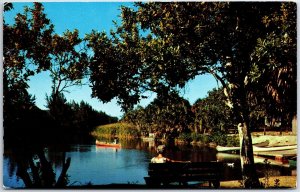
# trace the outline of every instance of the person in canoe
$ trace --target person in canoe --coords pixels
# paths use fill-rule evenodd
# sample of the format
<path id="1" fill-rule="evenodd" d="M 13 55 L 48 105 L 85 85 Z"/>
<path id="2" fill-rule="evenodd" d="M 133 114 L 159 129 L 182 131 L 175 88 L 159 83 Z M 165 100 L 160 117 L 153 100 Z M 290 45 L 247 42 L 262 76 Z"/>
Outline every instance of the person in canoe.
<path id="1" fill-rule="evenodd" d="M 116 136 L 114 136 L 114 140 L 113 144 L 118 144 L 119 142 L 119 138 Z"/>
<path id="2" fill-rule="evenodd" d="M 160 163 L 175 162 L 192 162 L 190 161 L 179 161 L 170 159 L 166 157 L 164 157 L 165 147 L 164 145 L 159 145 L 157 148 L 157 154 L 158 154 L 157 156 L 152 158 L 151 161 L 151 163 Z"/>

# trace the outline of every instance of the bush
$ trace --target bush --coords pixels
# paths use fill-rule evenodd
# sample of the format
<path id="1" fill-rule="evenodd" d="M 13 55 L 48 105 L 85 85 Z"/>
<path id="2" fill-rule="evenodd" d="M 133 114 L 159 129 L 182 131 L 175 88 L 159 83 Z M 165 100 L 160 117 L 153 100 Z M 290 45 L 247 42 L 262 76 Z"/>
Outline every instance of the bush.
<path id="1" fill-rule="evenodd" d="M 193 141 L 205 143 L 208 143 L 212 141 L 212 139 L 210 135 L 206 135 L 193 132 L 192 134 L 191 132 L 191 140 Z"/>
<path id="2" fill-rule="evenodd" d="M 213 141 L 212 140 L 212 139 L 210 135 L 202 135 L 204 134 L 200 135 L 200 140 L 199 141 L 203 142 L 201 143 L 206 143 L 207 144 Z"/>
<path id="3" fill-rule="evenodd" d="M 227 146 L 231 146 L 229 147 L 234 146 L 239 146 L 239 137 L 237 136 L 227 136 Z"/>
<path id="4" fill-rule="evenodd" d="M 201 139 L 201 134 L 200 134 L 193 132 L 192 134 L 191 132 L 191 137 L 192 141 L 200 141 Z"/>
<path id="5" fill-rule="evenodd" d="M 206 135 L 193 132 L 194 133 L 181 133 L 178 138 L 180 140 L 187 142 L 191 141 L 200 142 L 206 144 L 211 143 L 209 142 L 214 142 L 218 145 L 227 146 L 239 146 L 239 140 L 238 136 L 229 136 L 224 132 L 220 131 L 216 131 L 211 135 Z"/>
<path id="6" fill-rule="evenodd" d="M 211 136 L 211 141 L 216 143 L 218 145 L 226 146 L 227 144 L 227 137 L 228 137 L 226 133 L 222 131 L 218 130 L 216 131 L 214 131 Z"/>
<path id="7" fill-rule="evenodd" d="M 186 142 L 190 142 L 192 138 L 190 133 L 181 133 L 178 137 L 178 139 Z"/>

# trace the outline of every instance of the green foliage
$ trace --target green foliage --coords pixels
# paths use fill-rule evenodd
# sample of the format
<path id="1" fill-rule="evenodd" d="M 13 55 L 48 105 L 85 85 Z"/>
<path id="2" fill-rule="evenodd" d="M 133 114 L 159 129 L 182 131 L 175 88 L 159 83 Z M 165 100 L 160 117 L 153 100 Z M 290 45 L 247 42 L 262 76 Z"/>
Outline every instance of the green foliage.
<path id="1" fill-rule="evenodd" d="M 205 144 L 207 144 L 211 142 L 212 142 L 212 137 L 211 139 L 210 135 L 208 135 L 200 134 L 199 137 L 199 141 Z"/>
<path id="2" fill-rule="evenodd" d="M 127 112 L 123 117 L 123 121 L 127 122 L 132 123 L 138 127 L 142 131 L 149 132 L 158 131 L 162 132 L 166 132 L 167 129 L 171 128 L 175 128 L 177 132 L 187 132 L 189 127 L 192 122 L 193 115 L 191 111 L 191 107 L 188 101 L 184 99 L 174 92 L 170 93 L 166 93 L 166 95 L 160 95 L 152 102 L 145 108 L 139 106 L 134 109 Z"/>
<path id="3" fill-rule="evenodd" d="M 191 136 L 192 140 L 195 141 L 200 141 L 201 143 L 208 144 L 209 142 L 213 142 L 217 144 L 217 145 L 228 146 L 239 146 L 239 138 L 236 136 L 229 136 L 223 132 L 219 131 L 215 132 L 214 132 L 210 135 L 201 134 L 197 133 L 192 133 Z"/>
<path id="4" fill-rule="evenodd" d="M 28 93 L 26 89 L 28 88 L 27 79 L 35 73 L 35 68 L 42 68 L 47 64 L 49 51 L 47 50 L 49 45 L 47 39 L 47 38 L 53 31 L 53 26 L 49 24 L 49 20 L 45 16 L 42 5 L 39 3 L 35 3 L 33 8 L 29 9 L 25 9 L 23 14 L 17 14 L 14 25 L 8 25 L 4 19 L 3 32 L 3 75 L 4 115 L 5 126 L 14 123 L 11 121 L 17 121 L 22 119 L 20 116 L 26 111 L 33 107 L 35 99 L 30 95 Z M 4 12 L 13 9 L 13 5 L 10 3 L 5 3 Z"/>
<path id="5" fill-rule="evenodd" d="M 13 4 L 11 3 L 6 2 L 5 4 L 4 2 L 4 11 L 8 11 L 12 9 L 13 9 Z"/>
<path id="6" fill-rule="evenodd" d="M 116 97 L 124 110 L 132 109 L 146 91 L 155 91 L 159 97 L 149 109 L 149 113 L 140 108 L 137 117 L 151 116 L 155 119 L 145 118 L 135 122 L 142 124 L 177 127 L 184 131 L 190 124 L 190 106 L 182 99 L 172 94 L 184 86 L 187 81 L 200 74 L 210 73 L 221 83 L 226 98 L 222 98 L 218 93 L 210 95 L 216 100 L 201 100 L 199 109 L 196 113 L 196 122 L 210 129 L 218 128 L 219 131 L 224 126 L 241 123 L 244 127 L 244 136 L 251 137 L 250 126 L 255 125 L 256 118 L 267 115 L 281 118 L 283 125 L 287 126 L 296 112 L 296 68 L 297 64 L 296 59 L 296 3 L 292 2 L 153 2 L 137 2 L 134 9 L 122 7 L 120 26 L 116 25 L 110 34 L 94 32 L 86 35 L 87 47 L 92 50 L 92 57 L 89 63 L 86 50 L 76 51 L 82 40 L 78 36 L 78 31 L 68 31 L 61 37 L 53 34 L 54 27 L 46 17 L 41 3 L 34 3 L 33 8 L 26 7 L 23 13 L 16 14 L 14 25 L 3 24 L 3 54 L 4 58 L 3 67 L 4 116 L 5 128 L 26 122 L 26 112 L 31 111 L 34 115 L 33 99 L 26 91 L 29 77 L 41 71 L 50 70 L 53 78 L 53 95 L 52 99 L 52 115 L 61 126 L 71 127 L 72 123 L 68 118 L 80 117 L 66 102 L 60 93 L 69 86 L 80 84 L 88 63 L 91 75 L 89 80 L 92 86 L 92 96 L 106 102 Z M 246 187 L 255 187 L 259 180 L 252 174 L 255 170 L 246 170 L 244 175 L 248 182 Z M 134 129 L 119 127 L 106 131 L 110 134 L 137 134 Z M 210 138 L 219 144 L 225 144 L 225 134 L 214 130 Z M 223 103 L 215 101 L 223 101 L 232 109 L 232 113 L 224 109 Z M 8 2 L 3 11 L 9 11 L 14 7 Z M 250 147 L 244 146 L 247 157 Z M 58 103 L 63 105 L 61 109 L 56 108 Z M 18 122 L 13 122 L 15 117 Z"/>
<path id="7" fill-rule="evenodd" d="M 225 103 L 233 109 L 235 124 L 242 122 L 249 126 L 249 111 L 255 110 L 259 112 L 262 107 L 257 107 L 260 101 L 268 101 L 267 96 L 261 93 L 269 89 L 269 95 L 277 94 L 280 87 L 289 92 L 284 98 L 290 97 L 293 102 L 295 94 L 287 90 L 295 90 L 295 84 L 293 79 L 295 75 L 295 53 L 294 49 L 295 35 L 295 3 L 219 2 L 206 3 L 194 2 L 152 2 L 150 3 L 136 3 L 136 9 L 122 7 L 122 24 L 116 27 L 115 31 L 111 32 L 111 38 L 105 33 L 93 33 L 88 36 L 89 45 L 95 52 L 95 64 L 91 81 L 94 85 L 94 96 L 108 101 L 115 96 L 124 103 L 125 99 L 131 106 L 139 101 L 139 97 L 144 91 L 149 90 L 161 93 L 171 89 L 176 89 L 184 86 L 185 82 L 199 74 L 210 73 L 215 76 L 217 80 L 221 82 L 226 96 Z M 278 76 L 283 78 L 271 80 L 279 86 L 275 87 L 269 83 L 269 78 Z M 279 52 L 289 53 L 291 57 L 279 57 Z M 283 79 L 284 74 L 290 74 L 290 78 L 285 81 Z M 275 60 L 270 61 L 268 54 L 274 55 Z M 293 42 L 290 47 L 284 42 Z M 274 69 L 278 70 L 275 74 L 270 75 Z M 108 85 L 110 87 L 103 92 L 103 88 Z M 290 87 L 284 86 L 291 82 Z M 277 63 L 269 66 L 270 62 Z M 279 104 L 277 99 L 274 105 Z M 287 33 L 281 33 L 281 29 Z M 113 67 L 108 63 L 114 63 Z M 268 110 L 268 106 L 262 106 Z M 218 126 L 224 126 L 220 122 Z M 266 114 L 256 114 L 261 116 Z M 124 58 L 128 59 L 123 62 Z M 132 100 L 128 101 L 131 96 Z"/>
<path id="8" fill-rule="evenodd" d="M 202 134 L 198 134 L 198 133 L 193 132 L 192 131 L 191 136 L 192 141 L 201 141 L 202 140 L 202 136 L 201 138 Z"/>
<path id="9" fill-rule="evenodd" d="M 218 130 L 216 131 L 214 131 L 211 135 L 211 137 L 210 135 L 212 141 L 216 143 L 218 144 L 216 145 L 226 146 L 227 144 L 227 137 L 226 133 Z"/>
<path id="10" fill-rule="evenodd" d="M 263 98 L 259 99 L 261 105 L 265 107 L 269 117 L 277 118 L 280 117 L 282 122 L 283 127 L 287 126 L 291 127 L 291 121 L 296 112 L 296 85 L 296 48 L 297 50 L 296 41 L 296 4 L 290 2 L 280 4 L 280 9 L 275 10 L 272 14 L 264 16 L 262 21 L 265 26 L 267 31 L 266 35 L 258 39 L 255 49 L 252 55 L 254 64 L 251 70 L 253 76 L 252 81 L 256 83 L 256 87 L 262 87 Z"/>
<path id="11" fill-rule="evenodd" d="M 223 132 L 217 131 L 210 135 L 203 134 L 192 132 L 194 133 L 181 133 L 178 137 L 178 139 L 184 141 L 189 142 L 191 141 L 200 142 L 204 144 L 209 144 L 207 143 L 213 142 L 219 145 L 226 146 L 239 146 L 239 138 L 236 136 L 229 136 Z"/>
<path id="12" fill-rule="evenodd" d="M 132 36 L 126 35 L 123 33 L 124 29 L 117 29 L 118 33 L 111 32 L 111 40 L 105 33 L 101 33 L 94 31 L 90 34 L 86 35 L 85 39 L 88 43 L 88 47 L 93 50 L 93 56 L 90 63 L 89 68 L 91 72 L 90 79 L 92 85 L 92 96 L 100 99 L 104 102 L 109 102 L 112 98 L 117 97 L 124 110 L 132 108 L 139 100 L 140 89 L 139 88 L 141 75 L 137 73 L 139 69 L 139 61 L 140 59 L 135 49 L 139 47 L 136 40 L 133 36 L 136 32 L 136 27 L 132 26 L 133 28 L 128 31 Z"/>
<path id="13" fill-rule="evenodd" d="M 192 136 L 191 133 L 180 133 L 178 137 L 179 140 L 186 142 L 190 142 L 192 140 Z"/>
<path id="14" fill-rule="evenodd" d="M 126 123 L 112 123 L 114 124 L 110 124 L 99 126 L 98 126 L 90 133 L 95 137 L 103 137 L 110 138 L 116 136 L 117 136 L 120 138 L 138 138 L 139 136 L 139 132 L 136 127 L 130 124 Z"/>
<path id="15" fill-rule="evenodd" d="M 8 80 L 8 86 L 12 86 L 16 84 L 22 83 L 27 85 L 26 82 L 29 77 L 42 70 L 48 69 L 50 61 L 49 55 L 51 46 L 51 35 L 53 32 L 53 26 L 50 21 L 43 12 L 43 7 L 41 3 L 35 3 L 33 8 L 28 7 L 24 8 L 24 13 L 18 13 L 15 18 L 15 25 L 8 25 L 4 19 L 3 31 L 4 39 L 3 48 L 4 64 L 3 62 L 4 74 L 4 78 Z M 10 10 L 13 6 L 10 8 L 5 8 L 6 11 Z M 7 7 L 11 4 L 6 4 Z"/>
<path id="16" fill-rule="evenodd" d="M 18 13 L 15 18 L 15 23 L 11 25 L 7 24 L 4 18 L 3 31 L 3 96 L 4 132 L 5 144 L 19 142 L 25 145 L 36 142 L 39 143 L 39 138 L 35 137 L 32 133 L 40 135 L 40 127 L 48 128 L 53 125 L 48 115 L 35 107 L 35 98 L 27 92 L 28 85 L 27 82 L 29 77 L 42 70 L 46 69 L 49 63 L 49 48 L 51 45 L 49 38 L 53 32 L 53 26 L 50 21 L 43 12 L 43 7 L 41 3 L 34 3 L 33 8 L 25 7 L 23 13 Z M 13 7 L 13 3 L 5 3 L 4 11 L 10 11 Z M 36 117 L 35 121 L 32 121 L 32 117 Z"/>
<path id="17" fill-rule="evenodd" d="M 206 98 L 202 99 L 198 99 L 193 105 L 192 110 L 194 114 L 195 118 L 194 121 L 195 125 L 199 130 L 200 133 L 203 133 L 205 130 L 208 131 L 213 129 L 216 128 L 220 130 L 224 130 L 228 127 L 232 127 L 234 124 L 232 110 L 225 105 L 226 98 L 222 90 L 223 89 L 212 89 L 214 90 L 208 92 L 208 96 Z M 201 121 L 201 126 L 200 124 Z"/>
<path id="18" fill-rule="evenodd" d="M 35 98 L 28 94 L 27 90 L 28 86 L 27 82 L 30 77 L 42 71 L 54 69 L 50 66 L 54 63 L 62 61 L 62 58 L 55 60 L 60 56 L 60 52 L 53 52 L 58 48 L 66 50 L 66 46 L 69 48 L 78 44 L 78 31 L 68 33 L 63 37 L 67 37 L 69 41 L 63 45 L 57 35 L 53 37 L 54 27 L 46 16 L 42 3 L 35 2 L 32 7 L 24 7 L 24 12 L 16 14 L 14 24 L 7 24 L 4 18 L 3 31 L 3 80 L 4 112 L 4 142 L 6 148 L 10 147 L 15 156 L 21 156 L 16 162 L 18 168 L 17 175 L 22 178 L 26 187 L 37 188 L 64 187 L 68 182 L 66 173 L 70 164 L 70 159 L 63 163 L 61 174 L 56 183 L 55 174 L 50 163 L 46 160 L 43 148 L 44 145 L 51 142 L 57 144 L 57 140 L 67 142 L 72 135 L 65 132 L 74 133 L 71 128 L 72 120 L 72 111 L 62 94 L 56 94 L 48 97 L 50 113 L 41 110 L 35 106 Z M 70 85 L 62 82 L 70 79 L 76 83 L 76 77 L 80 76 L 84 68 L 76 67 L 78 63 L 83 64 L 83 58 L 87 58 L 85 54 L 81 54 L 79 60 L 75 52 L 69 53 L 62 56 L 76 62 L 71 63 L 72 67 L 68 68 L 68 75 L 66 78 L 65 64 L 60 66 L 62 70 L 54 76 L 59 77 L 61 81 L 53 82 L 61 85 L 63 89 Z M 12 3 L 5 3 L 4 7 L 4 11 L 9 11 L 14 8 Z M 34 165 L 33 160 L 34 154 L 37 154 L 40 160 L 40 165 Z M 31 177 L 27 171 L 31 169 Z M 69 76 L 72 72 L 73 76 Z"/>
<path id="19" fill-rule="evenodd" d="M 283 98 L 296 102 L 295 95 L 288 90 L 296 90 L 295 81 L 296 75 L 296 53 L 294 45 L 296 41 L 296 25 L 296 4 L 287 2 L 166 2 L 138 2 L 135 9 L 122 8 L 122 23 L 116 32 L 121 38 L 113 38 L 110 47 L 131 44 L 126 48 L 135 50 L 131 52 L 114 49 L 120 54 L 130 54 L 140 65 L 130 65 L 131 61 L 117 67 L 123 69 L 127 66 L 135 66 L 136 71 L 131 80 L 136 78 L 141 81 L 138 85 L 126 87 L 138 94 L 146 88 L 161 93 L 165 89 L 159 89 L 162 85 L 169 90 L 179 87 L 183 87 L 186 82 L 199 74 L 210 73 L 222 84 L 226 98 L 226 105 L 233 109 L 234 123 L 243 125 L 243 135 L 251 138 L 250 119 L 250 112 L 260 100 L 255 96 L 265 89 L 276 100 L 275 105 L 283 105 Z M 245 181 L 244 186 L 247 188 L 259 186 L 259 182 L 253 170 L 246 170 L 244 174 Z M 263 52 L 255 52 L 258 46 L 258 39 L 266 39 L 273 43 L 270 50 L 268 45 Z M 252 159 L 250 146 L 244 146 L 244 150 L 242 155 Z M 137 27 L 150 33 L 147 38 L 143 38 L 138 32 Z M 267 58 L 256 63 L 257 55 Z M 280 99 L 280 91 L 289 93 Z M 260 75 L 254 73 L 260 72 L 263 78 L 255 81 Z M 114 96 L 120 97 L 119 93 L 109 92 Z M 256 69 L 255 65 L 261 66 L 260 71 Z M 214 136 L 219 140 L 223 136 Z M 265 95 L 259 95 L 267 100 Z M 281 34 L 282 30 L 288 34 Z M 282 36 L 284 42 L 279 41 Z M 95 58 L 100 62 L 101 58 Z M 275 69 L 275 73 L 269 72 Z M 120 84 L 117 80 L 114 84 Z M 109 62 L 114 63 L 114 59 Z M 285 78 L 287 74 L 290 78 Z M 282 117 L 286 113 L 281 113 Z M 291 44 L 287 43 L 290 39 Z M 122 94 L 121 99 L 125 98 Z M 294 111 L 296 109 L 288 108 Z"/>
<path id="20" fill-rule="evenodd" d="M 51 60 L 49 68 L 51 78 L 53 83 L 52 88 L 56 95 L 63 92 L 68 90 L 65 90 L 70 87 L 78 85 L 82 85 L 82 80 L 86 75 L 87 68 L 88 62 L 88 58 L 87 51 L 83 48 L 81 48 L 82 39 L 79 36 L 79 31 L 76 29 L 72 32 L 68 30 L 61 35 L 56 34 L 51 37 L 51 48 L 50 46 L 51 51 L 50 56 Z"/>
<path id="21" fill-rule="evenodd" d="M 67 101 L 62 93 L 55 95 L 53 92 L 52 95 L 46 97 L 47 102 L 47 106 L 49 109 L 50 114 L 57 123 L 59 125 L 52 130 L 56 135 L 58 131 L 61 134 L 56 138 L 61 138 L 62 141 L 80 141 L 89 140 L 89 133 L 93 130 L 95 126 L 100 125 L 116 122 L 119 120 L 115 117 L 112 117 L 103 112 L 99 112 L 95 110 L 87 103 L 83 101 L 79 104 L 75 102 L 67 102 Z"/>
<path id="22" fill-rule="evenodd" d="M 238 136 L 227 136 L 227 142 L 226 146 L 230 146 L 228 147 L 235 146 L 239 146 L 240 144 L 240 142 Z"/>

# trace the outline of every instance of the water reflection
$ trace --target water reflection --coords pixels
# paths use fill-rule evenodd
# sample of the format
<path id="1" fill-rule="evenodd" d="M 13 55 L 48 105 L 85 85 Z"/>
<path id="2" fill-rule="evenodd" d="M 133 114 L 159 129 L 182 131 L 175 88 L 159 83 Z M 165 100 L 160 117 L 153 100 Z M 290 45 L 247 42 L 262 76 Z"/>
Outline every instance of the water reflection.
<path id="1" fill-rule="evenodd" d="M 110 152 L 117 152 L 121 150 L 123 148 L 111 147 L 97 146 L 95 146 L 96 150 L 96 152 L 101 152 L 105 151 Z"/>
<path id="2" fill-rule="evenodd" d="M 70 177 L 71 184 L 84 184 L 88 183 L 97 184 L 125 183 L 144 183 L 143 178 L 147 173 L 147 160 L 148 158 L 147 153 L 139 150 L 122 148 L 121 150 L 119 149 L 100 147 L 90 146 L 90 152 L 84 152 L 72 151 L 67 153 L 67 156 L 72 158 L 72 163 L 69 169 L 68 173 Z"/>
<path id="3" fill-rule="evenodd" d="M 276 163 L 276 164 L 267 165 L 260 160 L 261 159 L 265 160 L 267 158 L 256 156 L 254 156 L 255 166 L 259 177 L 264 177 L 266 172 L 271 176 L 290 176 L 294 170 L 294 168 L 290 168 L 290 167 L 283 164 L 281 166 L 280 162 L 274 162 L 274 160 L 268 159 L 269 162 Z M 240 178 L 241 174 L 241 167 L 240 156 L 237 154 L 221 153 L 217 153 L 216 156 L 218 161 L 223 162 L 230 163 L 234 163 L 234 168 L 230 170 L 226 173 L 224 174 L 229 178 L 237 176 L 238 174 L 237 178 Z M 232 176 L 231 176 L 233 172 L 234 173 L 237 174 Z"/>
<path id="4" fill-rule="evenodd" d="M 155 146 L 161 143 L 146 142 L 142 142 L 139 140 L 132 140 L 130 141 L 121 141 L 122 147 L 123 148 L 101 147 L 94 145 L 49 146 L 45 149 L 46 156 L 52 164 L 56 171 L 56 175 L 59 176 L 62 166 L 63 152 L 66 151 L 66 157 L 71 157 L 71 164 L 67 173 L 69 177 L 69 185 L 83 185 L 88 183 L 95 184 L 128 183 L 133 183 L 144 184 L 144 178 L 148 173 L 148 164 L 153 156 L 156 156 Z M 193 162 L 218 161 L 231 163 L 233 162 L 235 166 L 225 170 L 228 179 L 238 178 L 240 175 L 240 162 L 239 155 L 235 154 L 217 153 L 216 150 L 208 147 L 171 145 L 166 147 L 166 156 L 172 159 L 185 161 L 189 160 Z M 10 152 L 5 150 L 3 164 L 3 182 L 6 187 L 24 187 L 23 181 L 16 177 L 16 163 L 13 156 Z M 279 175 L 290 174 L 291 170 L 280 167 L 271 167 L 271 174 Z M 265 171 L 263 165 L 257 165 L 257 169 Z"/>

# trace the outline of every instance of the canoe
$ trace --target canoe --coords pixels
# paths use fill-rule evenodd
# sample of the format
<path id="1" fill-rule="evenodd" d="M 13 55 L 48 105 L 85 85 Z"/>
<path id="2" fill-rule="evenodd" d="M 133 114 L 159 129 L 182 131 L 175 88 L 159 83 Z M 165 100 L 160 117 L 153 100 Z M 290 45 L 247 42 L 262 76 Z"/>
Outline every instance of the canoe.
<path id="1" fill-rule="evenodd" d="M 287 146 L 269 147 L 254 147 L 253 149 L 253 153 L 254 155 L 267 156 L 272 156 L 279 159 L 296 156 L 297 154 L 297 145 L 293 145 L 291 146 Z"/>
<path id="2" fill-rule="evenodd" d="M 286 146 L 270 147 L 263 147 L 253 146 L 253 152 L 266 152 L 275 151 L 279 151 L 290 150 L 297 149 L 297 145 L 289 145 L 291 146 Z"/>
<path id="3" fill-rule="evenodd" d="M 297 149 L 297 145 L 282 146 L 274 147 L 267 147 L 269 143 L 269 141 L 264 141 L 259 143 L 253 144 L 253 152 L 264 152 L 279 151 L 292 150 Z M 240 147 L 232 147 L 218 146 L 217 145 L 216 150 L 220 152 L 233 151 L 239 151 L 240 149 Z"/>
<path id="4" fill-rule="evenodd" d="M 256 143 L 263 141 L 269 140 L 269 145 L 267 146 L 273 146 L 271 147 L 279 146 L 296 145 L 297 143 L 297 136 L 288 135 L 286 136 L 277 136 L 265 135 L 261 135 L 259 136 L 252 136 L 252 140 L 253 144 Z"/>
<path id="5" fill-rule="evenodd" d="M 231 147 L 219 146 L 219 144 L 216 148 L 217 151 L 220 152 L 233 152 L 241 150 L 240 149 L 240 147 Z"/>
<path id="6" fill-rule="evenodd" d="M 269 144 L 269 140 L 266 140 L 266 141 L 255 143 L 253 143 L 253 146 L 262 147 L 268 146 Z"/>
<path id="7" fill-rule="evenodd" d="M 120 148 L 121 146 L 121 144 L 119 143 L 113 143 L 101 142 L 97 140 L 96 139 L 96 144 L 97 146 L 110 147 L 115 147 Z"/>

